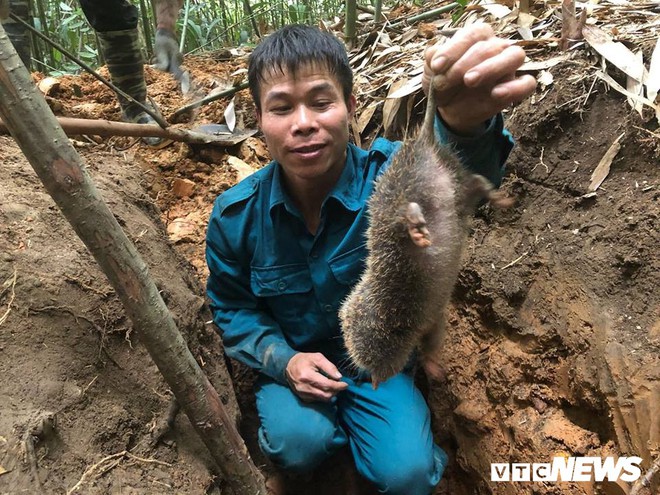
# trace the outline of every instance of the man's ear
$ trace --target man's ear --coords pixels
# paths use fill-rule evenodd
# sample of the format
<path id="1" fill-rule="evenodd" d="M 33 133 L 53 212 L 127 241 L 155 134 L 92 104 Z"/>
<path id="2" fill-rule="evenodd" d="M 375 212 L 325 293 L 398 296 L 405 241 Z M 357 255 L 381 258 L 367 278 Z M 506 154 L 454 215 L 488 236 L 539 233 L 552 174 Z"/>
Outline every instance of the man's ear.
<path id="1" fill-rule="evenodd" d="M 356 108 L 356 97 L 352 94 L 351 94 L 348 101 L 348 110 L 349 118 L 353 118 Z"/>
<path id="2" fill-rule="evenodd" d="M 255 112 L 258 126 L 261 127 L 261 116 L 262 118 L 261 110 L 257 108 L 256 107 Z"/>

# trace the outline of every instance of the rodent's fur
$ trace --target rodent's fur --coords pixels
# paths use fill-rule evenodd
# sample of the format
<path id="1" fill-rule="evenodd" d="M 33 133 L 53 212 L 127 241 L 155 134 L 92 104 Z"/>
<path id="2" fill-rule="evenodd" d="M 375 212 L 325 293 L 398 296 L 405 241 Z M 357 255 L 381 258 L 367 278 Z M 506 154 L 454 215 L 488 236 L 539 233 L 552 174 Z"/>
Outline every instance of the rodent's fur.
<path id="1" fill-rule="evenodd" d="M 430 87 L 425 120 L 416 138 L 405 142 L 393 158 L 389 167 L 378 180 L 368 204 L 369 222 L 367 233 L 368 258 L 364 274 L 342 305 L 339 315 L 346 347 L 352 363 L 370 373 L 374 386 L 401 371 L 417 348 L 422 360 L 431 359 L 436 355 L 442 338 L 446 308 L 458 275 L 470 217 L 482 199 L 501 200 L 487 179 L 466 170 L 449 147 L 438 145 L 434 137 L 435 105 Z M 421 222 L 412 221 L 410 212 L 421 211 Z"/>

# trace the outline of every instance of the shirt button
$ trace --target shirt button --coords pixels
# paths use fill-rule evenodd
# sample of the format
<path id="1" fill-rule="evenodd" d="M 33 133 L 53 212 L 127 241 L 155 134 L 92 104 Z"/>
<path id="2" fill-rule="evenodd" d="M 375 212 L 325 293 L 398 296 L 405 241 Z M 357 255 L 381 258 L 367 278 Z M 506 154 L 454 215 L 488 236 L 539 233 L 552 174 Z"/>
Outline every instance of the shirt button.
<path id="1" fill-rule="evenodd" d="M 324 310 L 329 313 L 330 311 L 331 313 L 333 309 L 331 305 L 330 304 L 326 304 L 324 307 Z"/>
<path id="2" fill-rule="evenodd" d="M 287 288 L 287 283 L 284 281 L 280 281 L 278 284 L 278 288 L 281 292 L 282 291 Z"/>
<path id="3" fill-rule="evenodd" d="M 315 260 L 318 259 L 319 255 L 315 252 L 311 254 L 310 257 Z"/>

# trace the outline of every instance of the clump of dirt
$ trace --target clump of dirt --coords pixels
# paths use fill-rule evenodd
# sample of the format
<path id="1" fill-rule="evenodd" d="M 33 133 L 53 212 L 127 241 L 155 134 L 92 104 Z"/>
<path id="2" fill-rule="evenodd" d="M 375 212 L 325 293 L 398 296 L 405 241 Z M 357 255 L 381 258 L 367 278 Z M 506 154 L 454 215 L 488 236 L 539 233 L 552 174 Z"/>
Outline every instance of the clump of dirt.
<path id="1" fill-rule="evenodd" d="M 585 69 L 587 62 L 576 59 L 555 68 L 554 85 L 507 113 L 507 126 L 518 139 L 503 188 L 518 200 L 510 211 L 481 210 L 473 223 L 471 240 L 453 301 L 446 347 L 446 380 L 426 386 L 437 440 L 450 454 L 450 466 L 437 494 L 623 494 L 626 490 L 613 483 L 491 483 L 491 462 L 549 462 L 555 456 L 641 456 L 645 471 L 660 450 L 660 296 L 657 291 L 660 140 L 653 120 L 639 118 L 621 97 L 588 79 L 576 85 L 570 76 Z M 118 491 L 197 493 L 221 490 L 201 444 L 182 416 L 173 432 L 153 446 L 151 429 L 166 413 L 170 394 L 125 317 L 122 308 L 92 259 L 70 229 L 11 140 L 0 137 L 2 196 L 0 200 L 0 307 L 0 466 L 11 472 L 0 476 L 3 491 L 36 491 L 37 475 L 45 493 L 62 493 L 73 487 L 92 464 L 107 460 L 84 480 L 83 493 Z M 203 367 L 220 385 L 227 383 L 220 344 L 210 325 L 201 287 L 205 279 L 204 234 L 213 199 L 245 174 L 244 163 L 255 170 L 269 160 L 263 141 L 256 136 L 233 149 L 201 149 L 178 143 L 157 151 L 119 138 L 100 143 L 76 141 L 109 205 L 140 250 Z M 63 115 L 118 119 L 119 113 L 113 95 L 87 76 L 64 78 L 50 106 Z M 254 376 L 244 368 L 235 365 L 233 375 L 243 415 L 242 427 L 256 462 L 265 463 L 253 440 L 257 422 L 249 384 Z M 229 80 L 245 60 L 222 61 L 205 58 L 194 64 L 193 77 L 204 91 Z M 170 75 L 147 69 L 149 93 L 167 116 L 184 104 Z M 593 194 L 586 194 L 592 172 L 613 141 L 622 134 L 621 147 L 602 186 Z M 322 490 L 341 494 L 342 479 L 333 470 L 295 488 L 301 493 Z M 246 90 L 236 96 L 239 127 L 254 127 L 253 108 Z M 221 122 L 227 99 L 199 109 L 194 122 Z M 50 415 L 58 419 L 53 435 L 37 434 Z M 126 450 L 143 460 L 127 456 L 110 457 Z M 31 438 L 35 453 L 23 456 Z"/>

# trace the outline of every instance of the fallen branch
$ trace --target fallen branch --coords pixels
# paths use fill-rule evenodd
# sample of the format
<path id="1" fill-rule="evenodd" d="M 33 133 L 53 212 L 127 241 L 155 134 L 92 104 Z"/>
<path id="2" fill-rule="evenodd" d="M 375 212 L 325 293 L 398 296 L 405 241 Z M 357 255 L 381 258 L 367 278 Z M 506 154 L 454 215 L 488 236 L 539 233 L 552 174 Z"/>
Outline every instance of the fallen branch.
<path id="1" fill-rule="evenodd" d="M 195 144 L 211 144 L 219 146 L 232 146 L 255 134 L 257 130 L 251 130 L 227 134 L 213 134 L 186 129 L 169 127 L 164 129 L 154 124 L 141 124 L 111 121 L 99 119 L 84 119 L 65 117 L 57 117 L 57 121 L 68 136 L 86 135 L 109 136 L 154 137 L 160 137 L 174 141 Z M 0 119 L 0 133 L 9 133 L 8 126 Z"/>

